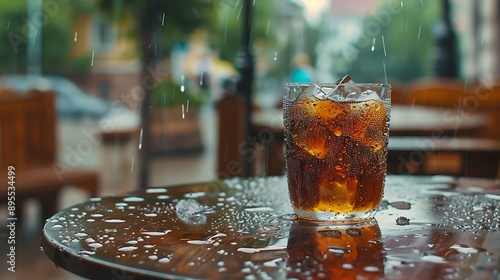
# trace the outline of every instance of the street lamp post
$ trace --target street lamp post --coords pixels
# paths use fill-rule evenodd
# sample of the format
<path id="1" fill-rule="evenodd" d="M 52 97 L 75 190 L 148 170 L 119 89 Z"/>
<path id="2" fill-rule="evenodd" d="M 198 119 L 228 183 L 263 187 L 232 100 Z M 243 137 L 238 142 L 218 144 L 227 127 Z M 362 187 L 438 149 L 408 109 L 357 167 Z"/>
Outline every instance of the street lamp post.
<path id="1" fill-rule="evenodd" d="M 29 0 L 27 8 L 27 17 L 31 23 L 28 25 L 29 31 L 32 36 L 29 36 L 29 41 L 27 51 L 27 74 L 32 75 L 42 75 L 42 0 Z"/>
<path id="2" fill-rule="evenodd" d="M 236 65 L 239 71 L 240 75 L 237 86 L 237 91 L 239 95 L 243 97 L 245 104 L 245 139 L 249 139 L 251 127 L 252 97 L 252 87 L 254 76 L 254 61 L 251 49 L 252 18 L 252 0 L 245 0 L 243 9 L 244 17 L 242 27 L 243 32 L 241 49 L 236 59 Z M 250 160 L 244 159 L 243 174 L 246 177 L 250 175 Z"/>
<path id="3" fill-rule="evenodd" d="M 435 27 L 434 34 L 436 41 L 436 51 L 433 62 L 434 66 L 434 76 L 439 77 L 457 77 L 457 68 L 455 44 L 455 36 L 450 16 L 450 4 L 449 0 L 442 0 L 442 18 Z"/>

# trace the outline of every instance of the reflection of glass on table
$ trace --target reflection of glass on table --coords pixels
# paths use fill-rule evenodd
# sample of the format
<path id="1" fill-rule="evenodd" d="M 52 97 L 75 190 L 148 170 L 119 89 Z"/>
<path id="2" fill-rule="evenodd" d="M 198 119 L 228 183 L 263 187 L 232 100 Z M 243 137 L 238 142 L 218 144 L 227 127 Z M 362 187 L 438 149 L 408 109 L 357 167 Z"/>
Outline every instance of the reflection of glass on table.
<path id="1" fill-rule="evenodd" d="M 376 221 L 355 225 L 312 224 L 296 221 L 291 228 L 291 236 L 288 241 L 288 265 L 290 269 L 286 277 L 301 279 L 305 271 L 309 271 L 314 275 L 321 276 L 325 279 L 356 279 L 359 277 L 365 277 L 369 278 L 380 277 L 384 276 L 384 261 L 385 253 L 381 239 L 381 231 Z"/>

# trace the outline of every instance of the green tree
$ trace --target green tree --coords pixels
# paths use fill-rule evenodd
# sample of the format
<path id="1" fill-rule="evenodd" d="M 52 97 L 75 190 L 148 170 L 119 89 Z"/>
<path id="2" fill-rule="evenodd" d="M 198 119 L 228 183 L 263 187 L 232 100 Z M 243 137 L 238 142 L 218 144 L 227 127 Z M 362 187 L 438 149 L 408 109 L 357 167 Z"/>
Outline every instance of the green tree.
<path id="1" fill-rule="evenodd" d="M 184 34 L 189 34 L 195 29 L 201 26 L 210 26 L 216 16 L 217 0 L 210 1 L 204 0 L 162 1 L 156 0 L 146 1 L 124 0 L 116 0 L 112 1 L 100 0 L 100 8 L 105 11 L 113 18 L 118 20 L 124 16 L 128 15 L 132 15 L 137 25 L 136 34 L 137 40 L 140 44 L 140 58 L 143 65 L 142 77 L 144 94 L 141 111 L 142 119 L 142 134 L 141 165 L 139 177 L 139 185 L 142 187 L 147 187 L 149 183 L 150 157 L 149 150 L 151 141 L 150 128 L 151 113 L 150 109 L 151 99 L 151 94 L 159 81 L 151 72 L 154 71 L 156 62 L 161 58 L 161 53 L 156 52 L 156 47 L 159 43 L 162 49 L 167 45 L 173 42 L 172 37 Z"/>
<path id="2" fill-rule="evenodd" d="M 40 27 L 42 31 L 42 52 L 41 56 L 43 73 L 48 74 L 61 74 L 70 71 L 74 71 L 78 63 L 74 61 L 68 60 L 68 54 L 73 43 L 73 38 L 71 32 L 73 20 L 78 13 L 92 10 L 93 5 L 93 1 L 75 0 L 69 1 L 43 0 L 41 4 L 41 10 L 37 12 L 30 18 L 27 14 L 27 1 L 1 1 L 0 6 L 0 47 L 0 72 L 7 73 L 25 73 L 27 69 L 28 53 L 28 46 L 31 40 L 35 37 L 35 33 L 31 32 L 30 27 L 38 23 L 37 19 L 41 19 Z M 90 66 L 90 60 L 88 63 L 82 64 L 79 68 L 80 71 L 86 71 Z"/>
<path id="3" fill-rule="evenodd" d="M 363 34 L 355 45 L 359 53 L 346 74 L 352 74 L 357 81 L 383 81 L 386 77 L 393 78 L 403 81 L 410 81 L 417 78 L 430 75 L 433 47 L 432 27 L 440 15 L 439 1 L 413 1 L 389 0 L 383 4 L 380 10 L 365 18 L 363 25 Z M 367 36 L 370 30 L 381 30 L 372 37 Z"/>
<path id="4" fill-rule="evenodd" d="M 228 61 L 234 62 L 242 44 L 243 26 L 242 12 L 244 1 L 224 0 L 220 0 L 217 4 L 217 11 L 218 19 L 216 22 L 211 39 L 212 46 L 218 51 L 221 59 Z M 251 41 L 252 45 L 259 44 L 269 48 L 274 47 L 276 43 L 275 32 L 275 28 L 276 21 L 274 15 L 274 6 L 272 1 L 257 0 L 253 2 L 252 11 L 252 26 Z"/>

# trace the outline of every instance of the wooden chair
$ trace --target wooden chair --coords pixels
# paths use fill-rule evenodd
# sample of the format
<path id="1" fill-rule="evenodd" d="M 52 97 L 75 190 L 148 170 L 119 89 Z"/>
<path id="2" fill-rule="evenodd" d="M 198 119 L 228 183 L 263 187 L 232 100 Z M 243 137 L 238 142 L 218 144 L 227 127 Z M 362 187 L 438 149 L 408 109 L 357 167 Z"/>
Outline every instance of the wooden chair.
<path id="1" fill-rule="evenodd" d="M 283 174 L 285 165 L 283 148 L 284 138 L 282 129 L 275 130 L 271 127 L 265 126 L 260 126 L 251 122 L 250 136 L 245 139 L 245 127 L 246 123 L 245 114 L 245 104 L 241 97 L 233 93 L 228 93 L 217 103 L 218 115 L 218 145 L 217 174 L 218 178 L 238 177 L 245 176 L 244 169 L 248 168 L 248 176 L 254 176 L 269 175 L 271 176 Z M 255 106 L 252 108 L 256 113 L 262 109 Z"/>
<path id="2" fill-rule="evenodd" d="M 465 118 L 469 114 L 485 115 L 489 121 L 484 126 L 476 129 L 456 132 L 456 137 L 446 138 L 435 135 L 424 138 L 418 137 L 392 137 L 389 147 L 388 168 L 390 173 L 399 173 L 404 169 L 406 173 L 419 174 L 442 174 L 481 177 L 498 177 L 497 173 L 500 150 L 499 138 L 494 136 L 494 132 L 498 131 L 495 119 L 500 115 L 496 113 L 500 107 L 500 94 L 494 94 L 491 90 L 486 92 L 475 85 L 466 84 L 454 79 L 430 79 L 417 81 L 409 86 L 408 101 L 411 104 L 442 108 L 462 112 Z M 427 143 L 430 145 L 420 145 L 416 143 Z"/>
<path id="3" fill-rule="evenodd" d="M 22 202 L 33 197 L 41 202 L 41 210 L 43 218 L 48 218 L 56 212 L 59 192 L 64 185 L 71 185 L 85 189 L 92 196 L 96 196 L 99 184 L 98 172 L 80 169 L 76 167 L 70 167 L 57 162 L 56 157 L 57 144 L 56 135 L 56 116 L 54 94 L 50 92 L 31 91 L 25 94 L 18 94 L 3 90 L 0 95 L 0 188 L 4 191 L 0 192 L 0 202 L 5 202 L 9 199 L 7 190 L 9 186 L 8 171 L 9 166 L 14 169 L 14 180 L 16 210 L 21 210 Z"/>
<path id="4" fill-rule="evenodd" d="M 471 177 L 500 178 L 500 141 L 492 139 L 470 138 L 461 137 L 457 138 L 410 137 L 391 137 L 389 141 L 388 152 L 388 173 L 393 174 L 412 174 L 421 175 L 440 174 Z M 446 163 L 445 161 L 450 159 L 446 155 L 458 155 L 458 160 Z M 428 160 L 433 157 L 437 157 L 437 160 Z"/>
<path id="5" fill-rule="evenodd" d="M 387 82 L 391 85 L 391 104 L 404 105 L 410 104 L 408 99 L 408 91 L 407 84 L 399 80 L 393 79 Z"/>

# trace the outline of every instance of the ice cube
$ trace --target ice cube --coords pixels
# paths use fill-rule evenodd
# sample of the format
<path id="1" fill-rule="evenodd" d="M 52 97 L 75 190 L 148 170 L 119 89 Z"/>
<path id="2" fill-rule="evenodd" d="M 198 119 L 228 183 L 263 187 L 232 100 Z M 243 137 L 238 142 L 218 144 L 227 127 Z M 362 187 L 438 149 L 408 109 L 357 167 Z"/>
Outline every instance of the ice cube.
<path id="1" fill-rule="evenodd" d="M 313 84 L 304 89 L 303 93 L 306 97 L 311 96 L 321 100 L 325 100 L 327 95 L 328 89 L 328 88 L 318 86 L 317 84 Z"/>
<path id="2" fill-rule="evenodd" d="M 194 199 L 182 199 L 176 204 L 175 208 L 177 217 L 187 224 L 193 224 L 198 225 L 207 223 L 206 222 L 205 208 L 201 205 Z"/>
<path id="3" fill-rule="evenodd" d="M 377 92 L 370 90 L 366 90 L 361 93 L 362 95 L 363 101 L 373 100 L 382 101 L 382 100 L 377 93 Z"/>
<path id="4" fill-rule="evenodd" d="M 339 102 L 352 101 L 352 99 L 345 99 L 350 95 L 355 95 L 361 93 L 361 89 L 357 86 L 355 86 L 355 82 L 347 75 L 335 83 L 337 85 L 333 88 L 325 88 L 323 91 L 325 92 L 326 98 Z"/>
<path id="5" fill-rule="evenodd" d="M 355 83 L 351 80 L 353 79 L 348 75 L 345 76 L 334 83 L 338 85 L 340 84 Z"/>
<path id="6" fill-rule="evenodd" d="M 352 102 L 356 102 L 372 100 L 376 100 L 381 101 L 381 99 L 377 93 L 375 91 L 371 90 L 366 90 L 362 91 L 362 88 L 353 86 L 349 88 L 344 89 L 346 93 L 348 93 L 345 98 L 346 101 Z"/>

